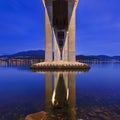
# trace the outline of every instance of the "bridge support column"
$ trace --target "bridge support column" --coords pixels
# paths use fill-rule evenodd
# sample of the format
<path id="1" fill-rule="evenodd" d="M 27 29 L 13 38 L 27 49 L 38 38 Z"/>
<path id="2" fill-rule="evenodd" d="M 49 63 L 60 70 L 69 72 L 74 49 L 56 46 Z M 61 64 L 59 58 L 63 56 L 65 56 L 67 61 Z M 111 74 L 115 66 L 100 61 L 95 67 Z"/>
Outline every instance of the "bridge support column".
<path id="1" fill-rule="evenodd" d="M 51 25 L 47 11 L 46 9 L 45 11 L 45 61 L 47 62 L 51 62 L 53 58 L 52 53 L 52 29 Z"/>
<path id="2" fill-rule="evenodd" d="M 75 56 L 76 52 L 76 30 L 75 26 L 76 16 L 75 12 L 73 10 L 72 16 L 70 17 L 72 17 L 70 21 L 69 31 L 68 35 L 69 33 L 68 42 L 68 61 L 75 62 L 76 60 L 76 54 Z"/>

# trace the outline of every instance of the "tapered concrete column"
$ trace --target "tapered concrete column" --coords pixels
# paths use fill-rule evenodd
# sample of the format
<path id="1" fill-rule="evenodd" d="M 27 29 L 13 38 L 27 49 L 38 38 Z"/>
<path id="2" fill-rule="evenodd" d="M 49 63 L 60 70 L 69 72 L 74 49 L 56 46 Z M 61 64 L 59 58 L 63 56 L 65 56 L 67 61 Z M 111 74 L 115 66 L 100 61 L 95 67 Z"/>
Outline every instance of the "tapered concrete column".
<path id="1" fill-rule="evenodd" d="M 60 59 L 60 52 L 59 47 L 57 41 L 57 39 L 55 33 L 54 34 L 54 61 L 59 61 Z"/>
<path id="2" fill-rule="evenodd" d="M 72 62 L 76 61 L 76 26 L 75 28 L 76 22 L 76 16 L 75 11 L 73 11 L 70 22 L 69 31 L 68 44 L 68 61 L 72 61 Z"/>
<path id="3" fill-rule="evenodd" d="M 51 62 L 52 60 L 52 30 L 50 20 L 48 16 L 47 10 L 45 10 L 45 61 L 47 62 Z"/>
<path id="4" fill-rule="evenodd" d="M 68 32 L 66 32 L 65 41 L 63 49 L 63 54 L 62 52 L 63 56 L 63 61 L 68 61 Z"/>

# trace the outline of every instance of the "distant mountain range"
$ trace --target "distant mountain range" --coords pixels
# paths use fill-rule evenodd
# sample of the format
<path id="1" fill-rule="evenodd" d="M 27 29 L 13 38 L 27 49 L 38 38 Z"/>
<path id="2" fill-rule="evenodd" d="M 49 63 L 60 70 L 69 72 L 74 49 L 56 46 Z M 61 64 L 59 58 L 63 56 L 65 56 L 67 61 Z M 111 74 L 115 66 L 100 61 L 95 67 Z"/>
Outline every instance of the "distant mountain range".
<path id="1" fill-rule="evenodd" d="M 30 50 L 28 51 L 24 51 L 9 55 L 4 55 L 0 56 L 0 58 L 39 58 L 44 59 L 45 57 L 45 51 L 43 50 Z M 102 55 L 87 55 L 89 56 L 81 55 L 77 55 L 76 58 L 78 61 L 81 60 L 119 60 L 120 62 L 120 56 L 114 56 L 110 57 L 112 56 Z"/>
<path id="2" fill-rule="evenodd" d="M 87 56 L 81 55 L 77 55 L 76 58 L 77 60 L 81 59 L 86 60 L 86 59 L 93 60 L 119 60 L 120 62 L 120 56 L 114 56 L 100 55 L 91 55 Z"/>
<path id="3" fill-rule="evenodd" d="M 43 50 L 30 50 L 28 51 L 24 51 L 13 54 L 9 55 L 4 55 L 0 56 L 0 57 L 4 58 L 2 57 L 7 58 L 45 58 L 45 51 Z"/>

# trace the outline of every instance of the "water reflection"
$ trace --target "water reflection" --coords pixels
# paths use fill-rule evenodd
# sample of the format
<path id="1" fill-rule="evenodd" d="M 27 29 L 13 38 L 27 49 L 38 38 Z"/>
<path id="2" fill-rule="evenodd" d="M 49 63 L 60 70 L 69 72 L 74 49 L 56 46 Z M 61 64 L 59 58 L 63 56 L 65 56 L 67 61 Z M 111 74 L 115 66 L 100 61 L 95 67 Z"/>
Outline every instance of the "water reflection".
<path id="1" fill-rule="evenodd" d="M 76 83 L 75 79 L 76 75 L 75 72 L 54 72 L 54 78 L 52 82 L 52 79 L 50 81 L 50 75 L 51 77 L 52 78 L 52 73 L 46 73 L 46 105 L 47 117 L 52 120 L 54 118 L 58 119 L 58 118 L 71 120 L 75 120 L 76 116 L 75 108 L 76 104 L 76 88 L 75 83 Z"/>
<path id="2" fill-rule="evenodd" d="M 45 86 L 46 102 L 45 100 L 46 105 L 45 109 L 46 115 L 46 119 L 49 120 L 57 119 L 68 120 L 76 120 L 76 72 L 53 72 L 55 73 L 49 72 L 44 73 L 46 74 Z M 41 117 L 38 116 L 42 116 L 41 115 L 40 111 L 37 115 L 36 113 L 34 114 L 28 115 L 26 118 L 26 120 L 30 120 L 32 118 L 34 120 L 36 120 Z M 34 118 L 38 117 L 37 118 L 37 119 Z"/>
<path id="3" fill-rule="evenodd" d="M 112 64 L 114 63 L 105 63 L 103 64 L 91 64 L 91 69 L 89 72 L 81 74 L 74 72 L 70 72 L 66 71 L 62 72 L 61 71 L 53 72 L 46 72 L 44 75 L 43 73 L 37 74 L 30 71 L 29 68 L 23 65 L 14 66 L 4 66 L 0 65 L 0 95 L 3 97 L 0 97 L 0 120 L 25 120 L 25 118 L 28 114 L 27 120 L 81 120 L 120 120 L 120 64 L 118 63 Z M 32 113 L 32 115 L 28 115 Z"/>
<path id="4" fill-rule="evenodd" d="M 23 66 L 30 65 L 36 63 L 41 62 L 44 60 L 42 59 L 31 59 L 27 58 L 29 59 L 25 58 L 27 59 L 17 58 L 11 58 L 7 59 L 9 58 L 4 59 L 6 58 L 2 59 L 1 57 L 0 62 L 0 66 L 2 66 L 11 67 L 9 66 L 13 67 L 14 66 L 15 67 L 23 65 L 21 66 L 25 65 Z"/>

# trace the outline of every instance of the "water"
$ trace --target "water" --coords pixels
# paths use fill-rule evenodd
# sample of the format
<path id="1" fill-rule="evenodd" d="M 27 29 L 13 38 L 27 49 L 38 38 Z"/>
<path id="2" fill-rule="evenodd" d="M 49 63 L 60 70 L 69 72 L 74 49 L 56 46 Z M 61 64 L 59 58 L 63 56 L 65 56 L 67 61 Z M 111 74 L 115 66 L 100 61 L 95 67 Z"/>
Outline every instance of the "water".
<path id="1" fill-rule="evenodd" d="M 3 62 L 0 66 L 0 120 L 24 120 L 27 115 L 43 111 L 47 112 L 46 116 L 51 120 L 120 120 L 120 63 L 108 63 L 90 64 L 91 68 L 89 72 L 82 72 L 78 73 L 72 72 L 58 72 L 50 73 L 52 72 L 42 73 L 33 72 L 29 69 L 29 65 L 8 65 Z"/>

